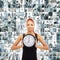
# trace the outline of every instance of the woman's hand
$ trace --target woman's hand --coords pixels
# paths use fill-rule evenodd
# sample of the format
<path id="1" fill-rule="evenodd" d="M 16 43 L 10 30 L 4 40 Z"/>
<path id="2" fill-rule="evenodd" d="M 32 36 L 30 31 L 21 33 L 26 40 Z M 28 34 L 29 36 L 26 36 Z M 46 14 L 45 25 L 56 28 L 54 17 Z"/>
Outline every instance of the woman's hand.
<path id="1" fill-rule="evenodd" d="M 20 48 L 23 48 L 24 45 L 22 45 L 24 44 L 20 45 Z"/>
<path id="2" fill-rule="evenodd" d="M 39 48 L 39 45 L 35 44 L 35 47 L 38 48 Z"/>

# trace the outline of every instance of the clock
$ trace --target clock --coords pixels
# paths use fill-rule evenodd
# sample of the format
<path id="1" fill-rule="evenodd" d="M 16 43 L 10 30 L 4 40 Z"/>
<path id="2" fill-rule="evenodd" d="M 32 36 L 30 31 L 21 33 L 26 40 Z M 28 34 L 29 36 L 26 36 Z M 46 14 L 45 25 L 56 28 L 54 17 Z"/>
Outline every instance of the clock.
<path id="1" fill-rule="evenodd" d="M 36 40 L 35 36 L 31 35 L 32 34 L 28 34 L 24 36 L 23 40 L 23 44 L 28 47 L 32 47 L 34 44 Z"/>

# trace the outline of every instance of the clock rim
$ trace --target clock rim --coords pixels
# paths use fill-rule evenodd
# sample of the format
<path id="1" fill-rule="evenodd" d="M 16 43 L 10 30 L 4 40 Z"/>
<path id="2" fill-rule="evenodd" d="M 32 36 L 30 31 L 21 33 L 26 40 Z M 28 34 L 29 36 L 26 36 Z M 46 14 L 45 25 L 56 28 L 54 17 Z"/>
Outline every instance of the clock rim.
<path id="1" fill-rule="evenodd" d="M 36 41 L 36 37 L 31 34 L 27 34 L 23 37 L 26 37 L 28 35 L 33 36 L 33 37 Z M 24 44 L 24 43 L 23 41 L 23 43 L 26 47 L 29 47 Z M 30 47 L 32 47 L 34 44 L 32 46 L 28 46 Z M 23 39 L 24 41 L 24 38 Z M 34 43 L 35 43 L 35 42 L 34 41 Z"/>

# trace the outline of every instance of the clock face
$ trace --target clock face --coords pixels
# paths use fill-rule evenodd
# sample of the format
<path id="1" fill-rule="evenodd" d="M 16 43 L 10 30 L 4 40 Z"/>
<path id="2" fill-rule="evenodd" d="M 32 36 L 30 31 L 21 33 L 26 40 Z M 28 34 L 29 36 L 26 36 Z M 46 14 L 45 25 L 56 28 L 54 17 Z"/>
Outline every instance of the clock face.
<path id="1" fill-rule="evenodd" d="M 26 35 L 23 40 L 24 45 L 28 47 L 32 47 L 34 45 L 35 41 L 35 39 L 33 35 Z"/>

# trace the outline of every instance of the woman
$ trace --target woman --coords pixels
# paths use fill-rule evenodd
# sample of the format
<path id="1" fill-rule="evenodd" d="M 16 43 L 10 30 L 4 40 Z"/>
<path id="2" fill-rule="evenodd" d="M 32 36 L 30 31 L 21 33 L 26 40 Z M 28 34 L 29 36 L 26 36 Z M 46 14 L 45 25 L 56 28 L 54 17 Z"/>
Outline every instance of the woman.
<path id="1" fill-rule="evenodd" d="M 13 50 L 21 48 L 23 48 L 23 55 L 22 53 L 23 57 L 22 55 L 22 60 L 37 60 L 37 58 L 36 54 L 37 56 L 36 51 L 37 48 L 47 50 L 49 49 L 47 44 L 46 43 L 43 39 L 42 36 L 34 32 L 34 26 L 35 26 L 34 22 L 30 17 L 29 20 L 28 18 L 26 22 L 27 32 L 23 35 L 24 34 L 20 35 L 19 36 L 16 41 L 11 48 Z M 36 44 L 34 44 L 31 48 L 27 47 L 24 45 L 17 46 L 20 41 L 23 40 L 24 35 L 27 35 L 25 34 L 30 34 L 34 36 L 37 36 L 37 39 L 41 42 L 43 46 L 40 46 Z"/>

